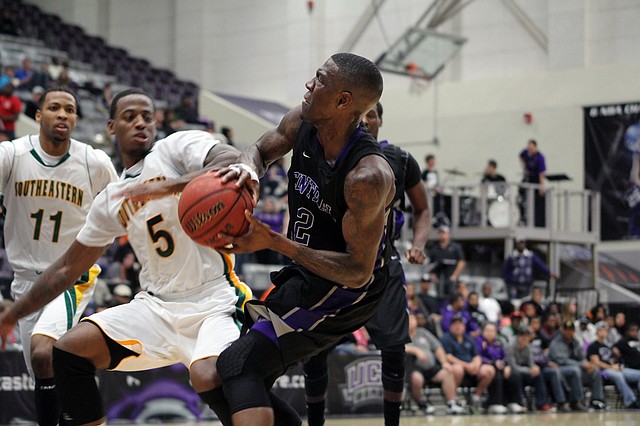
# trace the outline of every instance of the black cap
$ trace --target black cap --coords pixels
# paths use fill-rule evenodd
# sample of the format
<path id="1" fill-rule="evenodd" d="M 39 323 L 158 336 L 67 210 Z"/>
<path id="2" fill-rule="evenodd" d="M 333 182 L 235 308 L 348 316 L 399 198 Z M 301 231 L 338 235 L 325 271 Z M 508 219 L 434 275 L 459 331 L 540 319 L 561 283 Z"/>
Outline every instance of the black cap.
<path id="1" fill-rule="evenodd" d="M 565 320 L 562 325 L 562 329 L 567 330 L 575 330 L 575 326 L 574 322 L 570 320 Z"/>

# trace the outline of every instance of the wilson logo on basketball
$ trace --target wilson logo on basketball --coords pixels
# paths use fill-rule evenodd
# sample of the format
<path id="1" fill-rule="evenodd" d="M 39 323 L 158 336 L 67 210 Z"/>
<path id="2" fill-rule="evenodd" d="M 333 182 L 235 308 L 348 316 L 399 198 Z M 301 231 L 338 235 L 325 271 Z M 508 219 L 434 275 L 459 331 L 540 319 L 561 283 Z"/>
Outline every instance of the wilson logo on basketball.
<path id="1" fill-rule="evenodd" d="M 185 221 L 184 226 L 192 233 L 196 233 L 200 229 L 207 224 L 221 211 L 225 208 L 224 202 L 218 201 L 207 210 L 205 211 L 196 213 L 191 219 Z"/>

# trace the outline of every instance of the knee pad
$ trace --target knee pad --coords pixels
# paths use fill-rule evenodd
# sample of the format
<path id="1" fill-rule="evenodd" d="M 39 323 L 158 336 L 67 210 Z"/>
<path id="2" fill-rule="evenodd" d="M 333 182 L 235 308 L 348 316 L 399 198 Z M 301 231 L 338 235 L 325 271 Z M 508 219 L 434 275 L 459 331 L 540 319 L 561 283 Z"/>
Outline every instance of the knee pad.
<path id="1" fill-rule="evenodd" d="M 252 331 L 240 338 L 222 352 L 217 361 L 217 369 L 223 384 L 224 395 L 228 402 L 231 414 L 248 408 L 261 407 L 272 407 L 268 391 L 276 377 L 285 371 L 281 361 L 281 354 L 275 345 L 259 332 Z"/>
<path id="2" fill-rule="evenodd" d="M 305 381 L 305 392 L 307 396 L 313 397 L 324 396 L 328 387 L 328 377 L 327 352 L 323 351 L 309 360 L 309 361 L 303 365 Z"/>
<path id="3" fill-rule="evenodd" d="M 101 397 L 95 379 L 95 368 L 92 362 L 87 359 L 54 347 L 53 352 L 53 363 L 55 378 L 62 410 L 62 417 L 68 424 L 75 425 L 93 422 L 103 418 L 104 414 Z"/>
<path id="4" fill-rule="evenodd" d="M 404 389 L 405 367 L 405 353 L 404 346 L 397 346 L 381 351 L 382 363 L 382 379 L 384 391 L 385 390 L 392 392 L 401 393 Z"/>
<path id="5" fill-rule="evenodd" d="M 200 398 L 214 411 L 223 426 L 232 426 L 231 414 L 229 412 L 229 407 L 224 395 L 222 388 L 219 387 L 208 391 L 199 393 Z"/>

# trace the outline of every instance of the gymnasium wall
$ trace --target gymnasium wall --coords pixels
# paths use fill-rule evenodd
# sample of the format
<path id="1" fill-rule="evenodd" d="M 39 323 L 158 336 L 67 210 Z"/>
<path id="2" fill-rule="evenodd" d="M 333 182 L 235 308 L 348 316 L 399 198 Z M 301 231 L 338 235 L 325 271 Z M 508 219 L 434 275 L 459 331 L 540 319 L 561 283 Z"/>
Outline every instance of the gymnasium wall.
<path id="1" fill-rule="evenodd" d="M 437 79 L 437 105 L 434 109 L 434 83 L 423 92 L 412 90 L 410 79 L 385 74 L 385 122 L 380 135 L 408 148 L 420 161 L 428 151 L 437 154 L 440 169 L 457 167 L 468 172 L 466 180 L 476 181 L 488 157 L 497 159 L 501 172 L 510 180 L 519 180 L 518 152 L 531 136 L 537 139 L 548 160 L 549 173 L 563 172 L 573 177 L 571 187 L 583 186 L 583 105 L 640 100 L 640 55 L 636 54 L 640 39 L 640 3 L 635 0 L 515 0 L 547 38 L 547 47 L 541 46 L 518 21 L 501 0 L 476 0 L 438 30 L 468 37 L 468 43 Z M 371 0 L 318 0 L 310 13 L 306 1 L 290 0 L 267 3 L 257 0 L 227 2 L 200 0 L 137 0 L 133 2 L 86 0 L 30 0 L 47 11 L 54 12 L 138 56 L 146 57 L 155 65 L 172 68 L 180 77 L 190 79 L 210 90 L 283 102 L 292 105 L 299 103 L 305 91 L 303 85 L 330 54 L 340 50 L 362 13 L 372 5 Z M 422 0 L 387 0 L 351 51 L 374 59 L 422 14 L 428 3 Z M 534 114 L 529 126 L 522 119 L 524 111 Z M 428 145 L 435 133 L 440 145 Z"/>

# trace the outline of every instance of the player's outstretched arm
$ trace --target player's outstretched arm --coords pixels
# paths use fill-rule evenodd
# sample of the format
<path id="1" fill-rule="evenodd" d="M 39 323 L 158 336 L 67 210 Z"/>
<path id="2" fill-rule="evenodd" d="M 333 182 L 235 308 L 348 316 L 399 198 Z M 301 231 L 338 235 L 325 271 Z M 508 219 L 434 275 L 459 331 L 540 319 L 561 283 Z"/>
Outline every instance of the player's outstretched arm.
<path id="1" fill-rule="evenodd" d="M 339 283 L 348 287 L 357 288 L 366 284 L 372 275 L 379 245 L 381 241 L 386 218 L 386 208 L 391 202 L 395 191 L 393 174 L 387 162 L 381 157 L 370 155 L 362 159 L 346 177 L 344 190 L 346 203 L 348 207 L 342 223 L 344 237 L 347 244 L 345 253 L 311 249 L 274 232 L 270 228 L 247 213 L 252 225 L 248 233 L 241 237 L 233 238 L 225 238 L 234 246 L 230 249 L 221 250 L 234 253 L 255 251 L 268 248 L 283 254 L 323 278 Z"/>
<path id="2" fill-rule="evenodd" d="M 14 304 L 0 313 L 0 335 L 3 349 L 6 337 L 19 319 L 40 309 L 49 303 L 60 294 L 69 288 L 88 270 L 92 267 L 108 246 L 102 247 L 88 247 L 75 240 L 66 253 L 45 270 L 39 277 L 30 290 Z"/>

